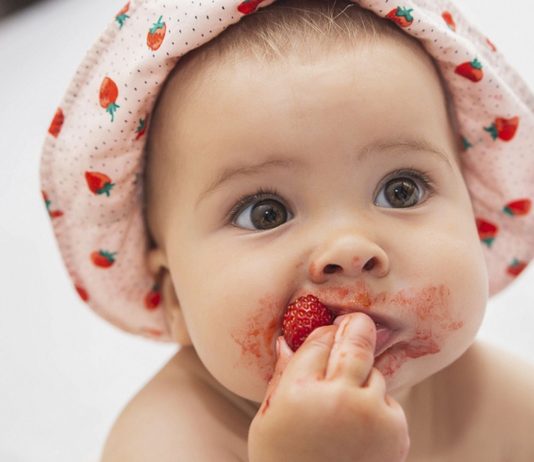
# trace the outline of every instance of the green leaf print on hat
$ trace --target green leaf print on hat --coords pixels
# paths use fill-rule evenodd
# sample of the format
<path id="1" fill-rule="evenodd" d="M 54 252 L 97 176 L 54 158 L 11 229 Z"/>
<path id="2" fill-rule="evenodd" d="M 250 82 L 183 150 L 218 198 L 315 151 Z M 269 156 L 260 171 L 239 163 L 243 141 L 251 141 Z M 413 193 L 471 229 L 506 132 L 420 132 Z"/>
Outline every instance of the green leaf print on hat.
<path id="1" fill-rule="evenodd" d="M 116 14 L 115 19 L 119 25 L 120 30 L 122 28 L 125 22 L 129 17 L 126 13 L 128 12 L 129 8 L 129 3 L 131 2 L 129 2 Z"/>

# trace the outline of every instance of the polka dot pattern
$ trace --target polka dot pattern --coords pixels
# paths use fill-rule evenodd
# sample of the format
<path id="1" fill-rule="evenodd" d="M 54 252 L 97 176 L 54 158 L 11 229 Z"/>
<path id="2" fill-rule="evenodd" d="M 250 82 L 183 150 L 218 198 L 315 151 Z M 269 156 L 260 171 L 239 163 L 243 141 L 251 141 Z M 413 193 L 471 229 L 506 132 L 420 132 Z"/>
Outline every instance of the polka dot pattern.
<path id="1" fill-rule="evenodd" d="M 171 340 L 163 319 L 160 290 L 145 265 L 148 239 L 141 208 L 143 195 L 142 172 L 144 164 L 143 149 L 151 111 L 158 93 L 168 74 L 183 55 L 211 40 L 243 17 L 271 4 L 275 0 L 168 0 L 130 1 L 111 19 L 108 27 L 85 56 L 52 118 L 44 144 L 40 167 L 41 192 L 62 256 L 76 292 L 95 312 L 121 329 L 159 341 Z M 513 281 L 532 260 L 534 252 L 534 215 L 531 210 L 534 193 L 534 95 L 488 37 L 479 31 L 452 2 L 437 0 L 407 0 L 402 2 L 353 0 L 418 39 L 437 63 L 452 96 L 464 150 L 461 154 L 465 179 L 472 201 L 476 226 L 489 270 L 490 295 L 494 295 Z"/>

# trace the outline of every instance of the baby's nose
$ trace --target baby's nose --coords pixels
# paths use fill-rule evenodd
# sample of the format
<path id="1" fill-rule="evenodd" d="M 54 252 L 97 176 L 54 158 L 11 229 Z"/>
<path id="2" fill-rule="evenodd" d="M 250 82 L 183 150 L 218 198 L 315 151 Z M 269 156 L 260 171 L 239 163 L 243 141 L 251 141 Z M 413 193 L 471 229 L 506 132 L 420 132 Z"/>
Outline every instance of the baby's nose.
<path id="1" fill-rule="evenodd" d="M 321 283 L 328 279 L 330 274 L 336 274 L 350 278 L 357 278 L 367 274 L 376 277 L 383 277 L 389 273 L 390 265 L 389 259 L 387 253 L 376 242 L 361 236 L 352 235 L 348 236 L 346 235 L 329 242 L 316 251 L 311 257 L 309 267 L 309 273 L 310 279 L 317 283 Z"/>

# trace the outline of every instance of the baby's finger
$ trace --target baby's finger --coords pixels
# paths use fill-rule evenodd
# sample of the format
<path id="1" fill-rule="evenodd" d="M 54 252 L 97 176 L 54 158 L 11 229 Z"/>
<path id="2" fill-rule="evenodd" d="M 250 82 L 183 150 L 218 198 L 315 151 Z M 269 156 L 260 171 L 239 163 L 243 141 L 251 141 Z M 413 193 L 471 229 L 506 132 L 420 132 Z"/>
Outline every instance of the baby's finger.
<path id="1" fill-rule="evenodd" d="M 287 364 L 291 358 L 291 351 L 287 344 L 282 336 L 277 338 L 276 347 L 276 358 L 275 367 L 271 378 L 268 384 L 266 395 L 267 397 L 271 394 L 273 390 L 277 388 L 281 376 Z"/>
<path id="2" fill-rule="evenodd" d="M 316 329 L 309 335 L 301 346 L 293 354 L 291 359 L 287 365 L 281 380 L 291 382 L 302 380 L 315 380 L 324 378 L 325 373 L 334 339 L 334 335 L 337 327 L 332 325 L 322 326 Z"/>
<path id="3" fill-rule="evenodd" d="M 373 367 L 369 375 L 367 383 L 363 386 L 370 389 L 378 396 L 385 399 L 387 389 L 385 379 L 381 372 L 377 368 Z"/>
<path id="4" fill-rule="evenodd" d="M 376 341 L 376 327 L 373 320 L 367 315 L 363 313 L 354 313 L 347 316 L 340 324 L 335 336 L 335 340 L 330 357 L 325 379 L 330 380 L 341 378 L 346 380 L 351 383 L 361 387 L 366 383 L 374 363 L 374 353 Z"/>

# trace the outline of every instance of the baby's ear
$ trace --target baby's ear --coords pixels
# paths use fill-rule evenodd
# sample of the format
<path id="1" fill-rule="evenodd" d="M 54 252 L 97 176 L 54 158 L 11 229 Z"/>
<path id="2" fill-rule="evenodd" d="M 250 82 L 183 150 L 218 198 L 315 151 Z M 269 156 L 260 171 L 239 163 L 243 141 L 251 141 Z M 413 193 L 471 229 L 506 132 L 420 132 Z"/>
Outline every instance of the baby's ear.
<path id="1" fill-rule="evenodd" d="M 182 346 L 188 346 L 192 345 L 181 307 L 177 296 L 167 262 L 166 256 L 160 248 L 154 248 L 149 250 L 147 259 L 149 271 L 157 281 L 160 288 L 162 309 L 164 310 L 164 318 L 168 329 L 174 341 L 178 343 Z"/>

